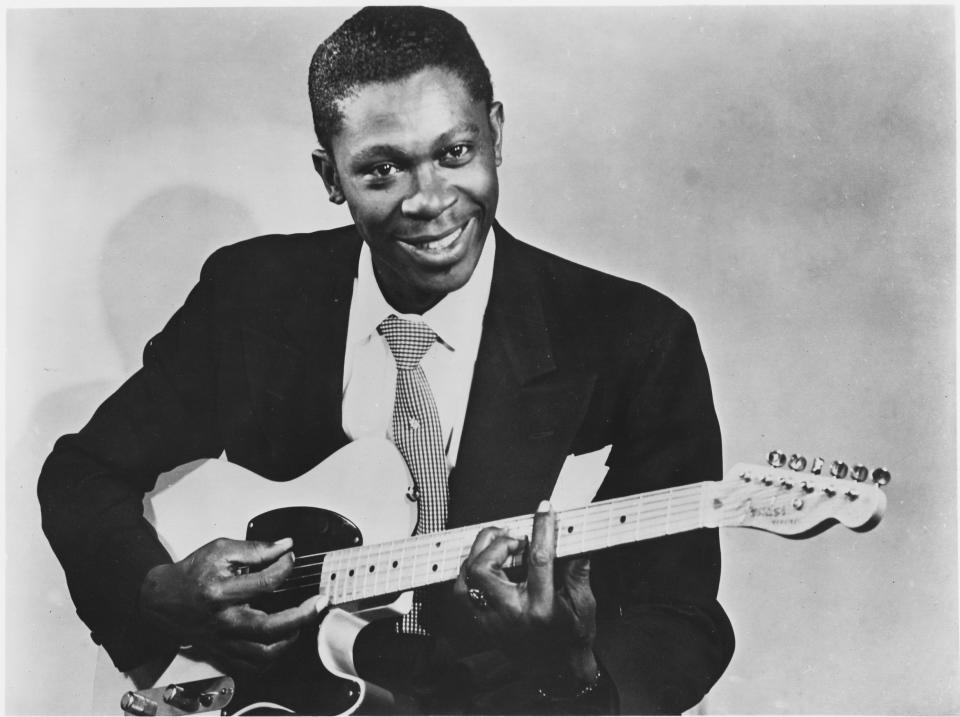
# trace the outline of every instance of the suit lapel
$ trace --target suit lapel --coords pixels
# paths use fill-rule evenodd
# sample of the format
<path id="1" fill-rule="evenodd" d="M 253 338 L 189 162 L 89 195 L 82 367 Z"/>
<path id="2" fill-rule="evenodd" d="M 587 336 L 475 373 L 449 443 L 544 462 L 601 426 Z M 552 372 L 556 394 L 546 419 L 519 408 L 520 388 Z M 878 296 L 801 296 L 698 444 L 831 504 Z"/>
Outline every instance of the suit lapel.
<path id="1" fill-rule="evenodd" d="M 310 468 L 348 441 L 342 431 L 341 402 L 344 352 L 352 291 L 360 245 L 359 240 L 318 242 L 307 260 L 295 267 L 296 275 L 287 278 L 294 290 L 292 299 L 286 303 L 281 319 L 283 333 L 275 339 L 248 328 L 243 334 L 244 356 L 251 396 L 280 477 L 292 478 Z"/>
<path id="2" fill-rule="evenodd" d="M 595 376 L 580 369 L 569 357 L 575 353 L 551 327 L 552 323 L 541 277 L 521 245 L 496 225 L 497 251 L 493 278 L 456 467 L 450 478 L 451 499 L 448 526 L 453 527 L 533 511 L 541 500 L 549 496 L 591 396 Z"/>

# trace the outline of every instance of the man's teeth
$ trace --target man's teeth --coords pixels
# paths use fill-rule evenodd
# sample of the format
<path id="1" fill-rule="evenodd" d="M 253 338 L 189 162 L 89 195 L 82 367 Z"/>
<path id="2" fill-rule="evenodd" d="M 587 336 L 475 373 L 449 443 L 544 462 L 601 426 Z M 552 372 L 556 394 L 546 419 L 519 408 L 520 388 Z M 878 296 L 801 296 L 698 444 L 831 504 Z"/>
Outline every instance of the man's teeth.
<path id="1" fill-rule="evenodd" d="M 462 226 L 460 229 L 441 239 L 418 245 L 417 248 L 426 251 L 442 251 L 451 246 L 459 237 L 462 233 L 463 229 Z"/>

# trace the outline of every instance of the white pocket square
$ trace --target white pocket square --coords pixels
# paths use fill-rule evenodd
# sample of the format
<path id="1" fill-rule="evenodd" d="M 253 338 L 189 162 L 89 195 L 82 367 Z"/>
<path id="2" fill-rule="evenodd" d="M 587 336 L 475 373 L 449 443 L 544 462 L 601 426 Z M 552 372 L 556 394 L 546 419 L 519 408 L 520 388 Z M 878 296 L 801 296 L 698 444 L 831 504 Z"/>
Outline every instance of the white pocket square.
<path id="1" fill-rule="evenodd" d="M 550 499 L 554 509 L 559 510 L 580 507 L 589 503 L 593 500 L 607 472 L 606 461 L 611 449 L 609 445 L 601 449 L 589 453 L 568 456 L 561 470 Z"/>

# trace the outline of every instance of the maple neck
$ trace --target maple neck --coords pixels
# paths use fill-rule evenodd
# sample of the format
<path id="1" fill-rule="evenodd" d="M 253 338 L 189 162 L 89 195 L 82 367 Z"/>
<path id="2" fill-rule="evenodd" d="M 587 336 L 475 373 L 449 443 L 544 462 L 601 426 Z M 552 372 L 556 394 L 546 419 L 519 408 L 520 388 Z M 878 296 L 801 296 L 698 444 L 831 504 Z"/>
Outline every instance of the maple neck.
<path id="1" fill-rule="evenodd" d="M 317 585 L 326 590 L 332 604 L 340 604 L 409 590 L 455 579 L 479 531 L 488 526 L 496 526 L 518 537 L 531 536 L 533 516 L 529 514 L 512 518 L 410 537 L 399 540 L 333 551 L 323 554 L 298 556 L 293 574 L 281 590 Z M 709 521 L 710 486 L 716 486 L 715 482 L 704 482 L 592 503 L 586 506 L 557 512 L 557 558 L 563 558 L 648 539 L 715 525 Z M 518 554 L 506 567 L 523 564 L 523 556 Z"/>

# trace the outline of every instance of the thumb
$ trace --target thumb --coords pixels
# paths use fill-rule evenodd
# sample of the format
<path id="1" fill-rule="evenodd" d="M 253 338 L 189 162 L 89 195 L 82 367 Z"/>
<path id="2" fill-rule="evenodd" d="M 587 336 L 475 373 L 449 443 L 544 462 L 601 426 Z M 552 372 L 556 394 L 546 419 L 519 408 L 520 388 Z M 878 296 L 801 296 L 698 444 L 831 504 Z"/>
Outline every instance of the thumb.
<path id="1" fill-rule="evenodd" d="M 226 556 L 230 561 L 252 566 L 268 564 L 272 563 L 292 549 L 293 545 L 293 539 L 288 537 L 274 542 L 260 541 L 230 541 L 229 549 Z"/>

